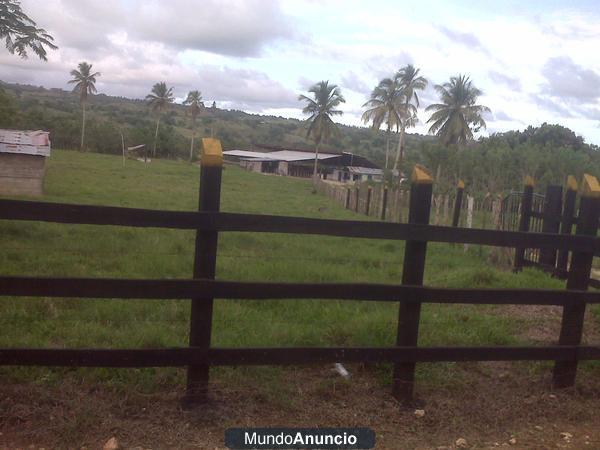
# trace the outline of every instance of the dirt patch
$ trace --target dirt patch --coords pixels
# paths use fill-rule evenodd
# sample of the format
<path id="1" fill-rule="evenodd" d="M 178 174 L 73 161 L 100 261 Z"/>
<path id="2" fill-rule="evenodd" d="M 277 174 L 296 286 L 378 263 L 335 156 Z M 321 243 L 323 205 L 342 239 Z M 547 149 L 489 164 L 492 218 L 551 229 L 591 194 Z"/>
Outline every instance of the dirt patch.
<path id="1" fill-rule="evenodd" d="M 425 403 L 423 417 L 417 417 L 412 410 L 403 409 L 391 398 L 389 387 L 382 385 L 378 378 L 379 371 L 372 367 L 350 366 L 352 377 L 348 382 L 335 375 L 330 366 L 285 369 L 281 374 L 283 390 L 274 392 L 271 387 L 251 384 L 253 377 L 223 386 L 217 381 L 212 383 L 210 404 L 193 411 L 183 411 L 179 405 L 182 386 L 173 386 L 162 392 L 149 395 L 98 385 L 65 381 L 58 386 L 50 387 L 32 383 L 0 385 L 0 448 L 99 448 L 114 435 L 124 448 L 223 448 L 224 429 L 235 426 L 368 426 L 377 432 L 377 448 L 393 449 L 414 448 L 422 449 L 454 448 L 457 439 L 465 438 L 469 448 L 494 448 L 501 445 L 516 448 L 600 448 L 600 379 L 598 370 L 589 369 L 580 372 L 577 389 L 555 392 L 550 390 L 550 373 L 532 374 L 530 365 L 517 364 L 504 366 L 501 372 L 490 362 L 449 365 L 448 384 L 427 385 L 423 380 L 418 382 L 418 395 Z"/>
<path id="2" fill-rule="evenodd" d="M 554 344 L 558 342 L 560 332 L 562 316 L 562 307 L 556 306 L 526 305 L 509 305 L 495 308 L 502 316 L 518 319 L 525 319 L 525 323 L 521 326 L 518 338 L 534 343 Z M 588 308 L 586 314 L 584 323 L 582 344 L 595 344 L 600 343 L 600 328 L 597 320 Z"/>

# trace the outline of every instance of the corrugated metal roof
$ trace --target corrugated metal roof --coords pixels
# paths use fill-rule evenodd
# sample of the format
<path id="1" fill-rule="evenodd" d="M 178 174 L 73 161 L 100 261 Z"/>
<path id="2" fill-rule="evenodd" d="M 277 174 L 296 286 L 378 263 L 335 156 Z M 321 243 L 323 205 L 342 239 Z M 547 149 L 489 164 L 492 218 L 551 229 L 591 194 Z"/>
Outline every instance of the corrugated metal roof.
<path id="1" fill-rule="evenodd" d="M 49 133 L 41 130 L 34 131 L 28 130 L 14 130 L 0 129 L 0 152 L 46 156 L 50 156 L 50 146 Z"/>
<path id="2" fill-rule="evenodd" d="M 279 151 L 272 152 L 268 154 L 280 160 L 291 162 L 291 161 L 314 160 L 315 158 L 314 153 L 303 152 L 299 151 L 283 150 Z M 338 157 L 342 155 L 323 153 L 319 153 L 318 158 L 319 160 L 323 160 Z"/>
<path id="3" fill-rule="evenodd" d="M 313 153 L 299 151 L 285 150 L 270 152 L 259 152 L 240 150 L 232 150 L 223 152 L 224 155 L 234 156 L 243 158 L 282 161 L 292 162 L 295 161 L 314 160 L 315 157 Z M 340 155 L 324 153 L 320 153 L 318 157 L 319 160 L 323 160 L 341 156 Z"/>
<path id="4" fill-rule="evenodd" d="M 383 170 L 363 167 L 353 166 L 349 166 L 348 169 L 349 173 L 353 173 L 371 175 L 381 175 L 383 174 Z"/>
<path id="5" fill-rule="evenodd" d="M 267 153 L 263 152 L 257 152 L 241 150 L 231 150 L 229 151 L 225 151 L 224 150 L 223 155 L 227 155 L 232 156 L 248 158 L 264 158 Z"/>

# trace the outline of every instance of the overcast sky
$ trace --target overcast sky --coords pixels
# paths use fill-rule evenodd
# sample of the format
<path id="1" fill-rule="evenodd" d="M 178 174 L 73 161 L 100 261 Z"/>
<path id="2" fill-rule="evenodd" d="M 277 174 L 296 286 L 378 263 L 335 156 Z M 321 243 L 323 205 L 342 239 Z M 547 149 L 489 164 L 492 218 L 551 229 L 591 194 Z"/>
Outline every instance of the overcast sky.
<path id="1" fill-rule="evenodd" d="M 504 131 L 549 122 L 568 126 L 590 142 L 600 145 L 600 9 L 595 1 L 442 1 L 254 0 L 22 0 L 23 10 L 54 36 L 60 49 L 50 53 L 47 64 L 32 56 L 26 61 L 0 50 L 0 80 L 67 89 L 69 71 L 84 59 L 102 74 L 97 83 L 98 92 L 142 99 L 157 81 L 166 81 L 180 101 L 190 89 L 200 89 L 207 104 L 215 100 L 220 107 L 301 118 L 297 96 L 315 81 L 328 80 L 341 86 L 346 101 L 340 122 L 359 126 L 362 107 L 376 83 L 409 62 L 416 65 L 432 86 L 422 94 L 422 106 L 437 101 L 433 87 L 462 72 L 470 75 L 475 85 L 485 92 L 479 102 L 491 108 L 492 114 L 487 117 L 488 132 Z M 421 108 L 416 132 L 426 133 L 428 115 Z"/>

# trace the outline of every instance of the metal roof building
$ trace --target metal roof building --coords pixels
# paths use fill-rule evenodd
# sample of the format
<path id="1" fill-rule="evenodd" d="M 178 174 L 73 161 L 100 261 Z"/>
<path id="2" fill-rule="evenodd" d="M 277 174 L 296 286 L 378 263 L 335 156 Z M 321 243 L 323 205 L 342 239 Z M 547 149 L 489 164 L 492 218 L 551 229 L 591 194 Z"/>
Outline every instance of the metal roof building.
<path id="1" fill-rule="evenodd" d="M 41 130 L 33 131 L 14 130 L 0 129 L 0 195 L 17 195 L 38 196 L 43 194 L 43 184 L 45 173 L 46 157 L 50 156 L 50 146 L 49 133 Z"/>
<path id="2" fill-rule="evenodd" d="M 279 147 L 260 146 L 256 146 L 270 151 L 229 150 L 222 153 L 228 161 L 237 162 L 246 169 L 258 172 L 301 177 L 311 177 L 313 172 L 313 166 L 316 154 L 311 150 L 286 149 Z M 318 157 L 319 165 L 318 171 L 321 178 L 342 182 L 355 181 L 380 180 L 384 172 L 375 164 L 364 157 L 345 152 L 337 154 L 329 153 L 319 153 Z"/>

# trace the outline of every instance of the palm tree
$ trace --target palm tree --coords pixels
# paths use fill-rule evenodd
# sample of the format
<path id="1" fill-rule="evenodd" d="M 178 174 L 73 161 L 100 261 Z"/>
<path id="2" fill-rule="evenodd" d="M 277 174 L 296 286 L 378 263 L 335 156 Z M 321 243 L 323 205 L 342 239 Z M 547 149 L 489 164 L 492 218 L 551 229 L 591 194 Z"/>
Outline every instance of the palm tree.
<path id="1" fill-rule="evenodd" d="M 157 141 L 160 119 L 162 113 L 174 99 L 173 92 L 173 88 L 167 88 L 166 82 L 160 82 L 155 84 L 154 85 L 150 94 L 146 95 L 146 99 L 153 112 L 157 112 L 157 118 L 154 142 L 153 151 L 152 155 L 155 157 L 156 151 Z"/>
<path id="2" fill-rule="evenodd" d="M 464 144 L 473 138 L 473 133 L 487 126 L 481 114 L 491 111 L 488 107 L 476 104 L 477 99 L 483 92 L 474 86 L 467 75 L 457 75 L 442 85 L 436 85 L 435 88 L 439 95 L 442 103 L 429 105 L 425 110 L 434 111 L 426 123 L 432 123 L 429 132 L 438 136 L 444 145 L 453 144 Z"/>
<path id="3" fill-rule="evenodd" d="M 402 94 L 395 79 L 385 78 L 373 89 L 370 99 L 362 107 L 370 107 L 362 114 L 362 119 L 365 123 L 372 122 L 372 127 L 378 131 L 383 123 L 386 123 L 386 141 L 385 164 L 385 169 L 388 168 L 390 144 L 390 135 L 391 131 L 394 127 L 399 128 L 401 121 Z"/>
<path id="4" fill-rule="evenodd" d="M 308 92 L 312 93 L 312 98 L 305 95 L 300 95 L 297 100 L 307 102 L 302 112 L 311 116 L 307 119 L 310 124 L 307 133 L 307 137 L 312 137 L 315 142 L 315 157 L 313 173 L 313 189 L 315 189 L 317 177 L 319 148 L 322 142 L 326 142 L 332 134 L 338 134 L 339 130 L 331 118 L 334 115 L 342 115 L 344 112 L 334 109 L 345 101 L 338 86 L 334 84 L 329 85 L 329 81 L 321 81 L 309 88 Z"/>
<path id="5" fill-rule="evenodd" d="M 193 155 L 195 132 L 195 125 L 196 119 L 198 115 L 204 107 L 202 100 L 201 92 L 197 90 L 189 92 L 186 99 L 183 103 L 185 105 L 189 105 L 188 109 L 191 115 L 192 119 L 192 136 L 190 150 L 190 163 L 193 159 Z"/>
<path id="6" fill-rule="evenodd" d="M 83 150 L 84 144 L 86 113 L 86 106 L 88 95 L 91 95 L 97 92 L 95 87 L 96 77 L 101 76 L 100 72 L 91 73 L 92 65 L 85 62 L 80 62 L 78 65 L 78 70 L 74 69 L 69 74 L 74 78 L 68 81 L 69 84 L 75 84 L 73 92 L 79 92 L 79 98 L 82 109 L 82 124 L 81 135 L 80 150 Z"/>
<path id="7" fill-rule="evenodd" d="M 399 70 L 395 75 L 394 79 L 399 86 L 403 96 L 404 100 L 402 119 L 400 126 L 398 145 L 396 156 L 393 169 L 397 170 L 399 165 L 403 161 L 405 138 L 405 130 L 415 125 L 418 120 L 416 114 L 419 105 L 418 90 L 424 90 L 427 85 L 427 80 L 419 74 L 420 69 L 416 69 L 413 65 L 409 64 Z"/>

